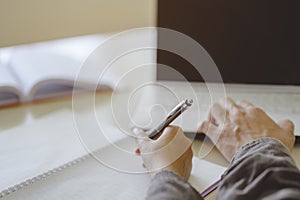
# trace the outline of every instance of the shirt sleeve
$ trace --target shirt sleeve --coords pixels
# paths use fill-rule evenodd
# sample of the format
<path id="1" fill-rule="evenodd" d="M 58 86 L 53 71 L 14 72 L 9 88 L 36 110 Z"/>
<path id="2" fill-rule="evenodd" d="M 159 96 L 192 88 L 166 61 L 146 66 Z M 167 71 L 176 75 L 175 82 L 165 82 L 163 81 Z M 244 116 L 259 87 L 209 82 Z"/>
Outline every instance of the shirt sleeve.
<path id="1" fill-rule="evenodd" d="M 199 193 L 188 183 L 185 181 L 180 177 L 174 173 L 170 171 L 164 171 L 157 173 L 153 179 L 152 178 L 151 184 L 148 190 L 146 200 L 184 200 L 201 200 L 203 199 Z"/>
<path id="2" fill-rule="evenodd" d="M 299 199 L 300 195 L 300 173 L 288 151 L 280 141 L 269 138 L 262 138 L 247 144 L 239 149 L 230 164 L 228 168 L 222 176 L 222 179 L 217 196 L 217 199 L 228 199 L 232 200 L 239 199 L 247 200 L 260 199 L 272 200 L 277 199 Z M 188 183 L 174 173 L 169 171 L 162 171 L 153 178 L 146 197 L 147 200 L 151 200 L 172 199 L 172 200 L 181 199 L 194 200 L 203 199 L 199 193 Z"/>
<path id="3" fill-rule="evenodd" d="M 232 199 L 230 200 L 239 199 L 247 200 L 258 199 L 300 199 L 300 173 L 289 152 L 281 142 L 277 140 L 269 138 L 262 138 L 249 143 L 241 148 L 236 154 L 230 164 L 229 167 L 223 175 L 221 184 L 217 195 L 217 199 Z"/>

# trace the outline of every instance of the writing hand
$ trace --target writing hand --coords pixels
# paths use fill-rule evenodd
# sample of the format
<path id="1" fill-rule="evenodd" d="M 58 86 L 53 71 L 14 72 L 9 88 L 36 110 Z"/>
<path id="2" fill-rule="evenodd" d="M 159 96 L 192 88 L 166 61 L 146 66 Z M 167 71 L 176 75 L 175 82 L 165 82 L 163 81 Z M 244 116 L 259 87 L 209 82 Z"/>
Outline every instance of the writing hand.
<path id="1" fill-rule="evenodd" d="M 158 171 L 167 170 L 172 171 L 182 177 L 186 180 L 189 178 L 192 167 L 192 159 L 193 155 L 191 147 L 192 142 L 184 135 L 182 129 L 178 127 L 174 126 L 166 127 L 160 137 L 155 140 L 150 139 L 145 132 L 140 129 L 134 129 L 134 132 L 137 137 L 136 139 L 138 146 L 137 154 L 141 155 L 143 161 L 143 165 L 147 168 L 151 175 L 155 175 Z"/>

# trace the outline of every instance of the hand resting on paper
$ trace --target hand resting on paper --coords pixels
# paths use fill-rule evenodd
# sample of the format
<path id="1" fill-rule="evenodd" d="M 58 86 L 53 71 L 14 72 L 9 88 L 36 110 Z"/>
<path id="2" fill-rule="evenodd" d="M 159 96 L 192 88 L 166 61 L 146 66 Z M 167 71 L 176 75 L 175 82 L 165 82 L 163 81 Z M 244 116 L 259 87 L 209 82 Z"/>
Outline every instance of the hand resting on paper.
<path id="1" fill-rule="evenodd" d="M 136 153 L 142 157 L 144 167 L 149 171 L 152 176 L 161 171 L 166 170 L 171 171 L 177 174 L 186 180 L 189 178 L 191 172 L 192 166 L 192 161 L 193 153 L 191 147 L 192 141 L 185 136 L 181 128 L 174 126 L 166 127 L 160 137 L 155 140 L 150 139 L 145 132 L 140 129 L 134 129 L 138 146 Z"/>
<path id="2" fill-rule="evenodd" d="M 216 103 L 210 108 L 208 120 L 203 122 L 199 127 L 198 132 L 206 134 L 212 141 L 228 161 L 230 161 L 236 152 L 241 146 L 258 138 L 267 137 L 276 139 L 280 141 L 290 150 L 292 149 L 295 141 L 294 130 L 294 126 L 292 122 L 288 120 L 284 120 L 277 123 L 272 120 L 262 109 L 258 108 L 246 101 L 242 101 L 235 103 L 232 99 L 229 98 L 223 99 Z"/>
<path id="3" fill-rule="evenodd" d="M 236 103 L 229 99 L 225 99 L 213 105 L 209 112 L 209 119 L 201 124 L 198 131 L 208 135 L 227 160 L 232 160 L 228 168 L 222 175 L 222 179 L 218 188 L 217 199 L 243 199 L 247 200 L 258 199 L 299 199 L 300 191 L 299 179 L 300 175 L 299 171 L 289 152 L 293 146 L 295 138 L 293 132 L 294 128 L 292 122 L 286 120 L 276 123 L 262 110 L 245 101 Z M 192 164 L 191 162 L 192 158 L 191 141 L 185 137 L 180 128 L 176 127 L 167 127 L 157 140 L 150 140 L 143 131 L 134 130 L 137 136 L 137 141 L 139 148 L 137 151 L 141 156 L 145 166 L 150 172 L 154 176 L 148 189 L 145 200 L 176 199 L 203 199 L 200 193 L 191 185 L 186 181 L 190 174 Z M 234 153 L 236 156 L 232 159 Z"/>

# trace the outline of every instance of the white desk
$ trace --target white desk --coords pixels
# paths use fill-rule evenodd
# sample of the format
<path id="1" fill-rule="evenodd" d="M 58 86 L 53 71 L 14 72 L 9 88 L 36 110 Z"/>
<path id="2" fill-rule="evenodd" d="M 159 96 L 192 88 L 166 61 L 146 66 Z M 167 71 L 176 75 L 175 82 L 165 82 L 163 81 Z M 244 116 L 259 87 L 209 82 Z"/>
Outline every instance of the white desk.
<path id="1" fill-rule="evenodd" d="M 57 165 L 70 157 L 75 158 L 81 155 L 81 153 L 86 153 L 79 143 L 74 140 L 78 135 L 73 136 L 75 123 L 71 128 L 70 124 L 73 120 L 72 109 L 72 100 L 69 98 L 65 98 L 55 101 L 51 101 L 29 105 L 8 108 L 0 110 L 1 119 L 5 119 L 6 122 L 1 123 L 2 134 L 2 138 L 7 139 L 8 133 L 12 135 L 12 141 L 3 144 L 2 148 L 3 152 L 15 157 L 16 164 L 7 165 L 7 161 L 12 162 L 2 155 L 1 165 L 0 176 L 4 178 L 0 183 L 13 176 L 17 173 L 24 178 L 14 178 L 15 182 L 19 183 L 23 180 L 45 171 L 45 169 L 54 167 L 53 162 Z M 100 159 L 107 166 L 99 165 L 96 160 L 91 159 L 72 168 L 63 172 L 57 176 L 51 176 L 45 181 L 40 181 L 7 196 L 3 199 L 12 199 L 55 198 L 62 194 L 66 199 L 82 195 L 87 196 L 87 199 L 111 199 L 140 199 L 140 196 L 136 194 L 144 195 L 147 188 L 144 188 L 146 179 L 145 175 L 134 174 L 129 172 L 141 172 L 145 170 L 141 167 L 140 158 L 133 153 L 136 147 L 134 140 L 123 143 L 121 139 L 121 143 L 115 143 L 126 155 L 124 156 L 120 154 L 118 160 L 111 159 L 118 155 L 116 149 L 108 150 L 108 155 L 100 155 Z M 74 112 L 79 113 L 86 132 L 95 132 L 96 127 L 91 123 L 91 119 L 95 111 L 100 122 L 111 135 L 115 130 L 110 126 L 115 126 L 115 122 L 111 112 L 111 92 L 97 93 L 96 96 L 95 109 L 89 110 L 93 108 L 88 94 L 79 96 L 76 102 L 79 104 Z M 35 137 L 40 129 L 41 135 L 51 144 L 43 143 L 41 145 L 31 142 L 38 138 L 25 138 L 20 135 L 31 135 L 27 132 L 35 131 Z M 24 141 L 29 149 L 23 148 L 23 151 L 32 153 L 34 155 L 26 155 L 26 153 L 21 156 L 18 147 L 14 143 L 21 144 Z M 26 159 L 30 160 L 32 156 L 40 160 L 35 163 L 28 163 Z M 125 100 L 128 94 L 122 94 L 117 97 L 118 100 Z M 118 135 L 115 137 L 110 137 L 110 139 L 128 137 L 124 135 Z M 43 197 L 34 193 L 38 191 L 43 191 Z M 60 140 L 56 140 L 51 137 L 57 138 L 57 132 L 61 135 Z M 11 146 L 17 152 L 7 152 Z M 93 140 L 101 143 L 99 137 Z M 42 118 L 48 118 L 47 124 Z M 28 169 L 29 166 L 33 166 L 34 170 Z M 130 195 L 125 197 L 119 194 L 126 194 Z M 126 183 L 126 191 L 122 190 Z M 71 138 L 64 137 L 67 133 Z M 85 165 L 90 165 L 87 171 Z M 130 187 L 131 181 L 133 181 L 133 187 Z M 79 123 L 77 129 L 83 124 Z M 85 140 L 86 143 L 94 142 Z M 67 110 L 60 113 L 59 110 Z M 14 129 L 19 131 L 9 131 Z M 45 154 L 45 149 L 49 150 Z M 118 196 L 116 193 L 116 188 L 118 191 Z M 24 174 L 19 173 L 23 170 Z M 38 131 L 33 127 L 37 127 Z M 10 185 L 16 184 L 12 182 Z M 114 182 L 110 181 L 113 178 Z"/>
<path id="2" fill-rule="evenodd" d="M 48 116 L 60 110 L 65 110 L 70 111 L 65 114 L 60 115 L 60 118 L 55 118 L 47 124 L 42 127 L 41 131 L 51 129 L 51 124 L 67 124 L 67 121 L 73 120 L 73 115 L 70 115 L 72 108 L 72 98 L 62 98 L 55 101 L 49 101 L 24 105 L 2 109 L 0 111 L 0 117 L 1 121 L 0 126 L 0 138 L 1 136 L 1 132 L 6 131 L 29 124 L 33 126 L 38 124 L 40 119 Z M 91 96 L 87 94 L 76 97 L 76 105 L 75 112 L 84 125 L 82 128 L 84 128 L 86 132 L 95 132 L 94 126 L 89 124 L 95 113 L 102 126 L 106 126 L 102 129 L 112 130 L 112 127 L 116 126 L 116 122 L 111 111 L 112 107 L 111 101 L 112 93 L 110 92 L 100 92 L 95 95 L 95 105 L 91 100 Z M 225 160 L 216 149 L 212 149 L 204 159 L 224 166 L 228 165 Z M 193 150 L 195 155 L 197 156 L 201 147 L 206 147 L 210 144 L 207 142 L 203 143 L 200 139 L 193 142 Z M 300 145 L 296 144 L 292 153 L 298 166 L 300 166 Z M 121 127 L 129 124 L 129 120 L 124 118 L 122 114 L 127 111 L 120 104 L 118 119 L 123 120 Z M 129 95 L 125 93 L 114 96 L 116 105 L 120 102 L 124 102 Z M 135 147 L 133 146 L 127 146 L 127 151 L 133 151 Z M 56 130 L 62 132 L 72 131 L 67 128 L 64 130 Z M 57 157 L 64 156 L 57 153 Z M 6 178 L 10 176 L 10 174 L 5 174 Z M 13 140 L 19 140 L 16 136 Z M 126 137 L 124 134 L 119 137 Z M 16 134 L 25 134 L 20 132 Z M 68 146 L 67 145 L 66 150 L 67 152 Z M 10 142 L 14 144 L 14 141 Z M 13 199 L 15 198 L 11 197 L 9 198 Z"/>
<path id="3" fill-rule="evenodd" d="M 0 126 L 0 131 L 2 131 L 17 127 L 29 123 L 33 123 L 37 120 L 50 114 L 53 112 L 65 109 L 72 111 L 72 100 L 69 96 L 65 98 L 62 98 L 55 101 L 49 101 L 18 106 L 16 107 L 5 108 L 0 110 L 0 117 L 1 121 Z M 96 94 L 95 103 L 95 107 L 99 114 L 105 118 L 106 115 L 111 117 L 110 110 L 110 104 L 111 92 L 105 92 Z M 221 165 L 226 165 L 226 161 L 215 148 L 207 157 L 207 160 L 214 162 Z M 79 102 L 81 102 L 81 112 L 86 116 L 94 113 L 86 113 L 88 109 L 85 110 L 90 99 L 90 97 L 85 97 L 84 95 L 79 97 Z M 296 161 L 298 166 L 300 167 L 300 144 L 296 144 L 294 148 L 292 153 Z M 200 140 L 195 140 L 194 143 L 194 153 L 197 155 L 203 142 Z M 107 119 L 108 124 L 113 123 L 112 119 Z M 127 119 L 124 121 L 128 121 Z M 47 127 L 44 128 L 47 129 Z"/>

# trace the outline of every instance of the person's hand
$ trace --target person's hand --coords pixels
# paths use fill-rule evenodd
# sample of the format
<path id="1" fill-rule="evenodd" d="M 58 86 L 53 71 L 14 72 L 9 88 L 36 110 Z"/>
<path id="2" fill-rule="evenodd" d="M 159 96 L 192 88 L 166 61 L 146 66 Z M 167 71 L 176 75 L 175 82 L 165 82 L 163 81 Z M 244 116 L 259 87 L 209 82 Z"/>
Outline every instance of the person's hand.
<path id="1" fill-rule="evenodd" d="M 290 150 L 292 149 L 295 141 L 294 130 L 294 124 L 289 120 L 285 120 L 275 123 L 262 109 L 258 108 L 246 101 L 242 101 L 235 103 L 232 99 L 224 99 L 212 106 L 209 111 L 209 117 L 208 121 L 204 121 L 199 127 L 198 132 L 206 134 L 212 141 L 228 161 L 230 161 L 238 149 L 243 145 L 253 140 L 263 137 L 268 137 L 276 139 L 280 141 Z"/>
<path id="2" fill-rule="evenodd" d="M 184 135 L 181 128 L 173 126 L 168 126 L 170 127 L 165 128 L 163 132 L 159 138 L 155 140 L 150 139 L 141 129 L 133 129 L 136 136 L 136 140 L 138 145 L 138 149 L 136 151 L 137 154 L 141 155 L 143 162 L 144 168 L 145 166 L 151 175 L 155 175 L 158 171 L 167 170 L 172 171 L 182 177 L 186 180 L 189 178 L 192 167 L 192 159 L 193 155 L 191 147 L 192 142 Z"/>

